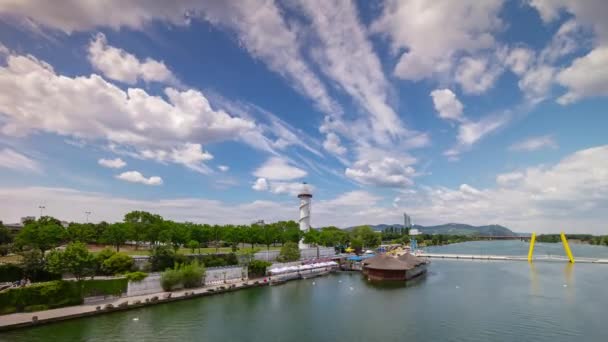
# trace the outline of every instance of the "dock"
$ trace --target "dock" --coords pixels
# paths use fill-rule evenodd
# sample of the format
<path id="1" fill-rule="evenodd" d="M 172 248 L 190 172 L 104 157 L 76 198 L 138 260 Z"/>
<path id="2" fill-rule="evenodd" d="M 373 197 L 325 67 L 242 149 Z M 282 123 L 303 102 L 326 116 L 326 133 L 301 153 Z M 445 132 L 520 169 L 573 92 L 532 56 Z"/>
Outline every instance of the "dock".
<path id="1" fill-rule="evenodd" d="M 434 259 L 468 260 L 478 260 L 501 261 L 528 261 L 527 256 L 494 255 L 466 254 L 455 254 L 433 253 L 422 253 L 418 256 Z M 544 256 L 537 256 L 532 259 L 532 261 L 549 262 L 569 262 L 568 257 L 564 257 L 549 255 Z M 608 259 L 588 258 L 584 258 L 576 257 L 576 263 L 608 264 Z"/>

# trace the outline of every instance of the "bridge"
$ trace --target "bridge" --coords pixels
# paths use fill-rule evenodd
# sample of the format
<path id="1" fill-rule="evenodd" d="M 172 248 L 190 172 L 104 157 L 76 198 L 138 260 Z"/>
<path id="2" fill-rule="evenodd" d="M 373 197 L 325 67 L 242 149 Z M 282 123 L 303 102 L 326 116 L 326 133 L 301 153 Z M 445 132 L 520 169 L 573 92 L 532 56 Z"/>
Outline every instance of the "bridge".
<path id="1" fill-rule="evenodd" d="M 533 257 L 530 261 L 527 256 L 496 255 L 470 254 L 455 254 L 433 253 L 424 253 L 416 254 L 421 257 L 426 257 L 432 259 L 470 260 L 482 260 L 505 261 L 525 261 L 558 262 L 570 262 L 569 258 L 551 255 Z M 608 259 L 586 258 L 577 258 L 575 262 L 585 263 L 608 264 Z"/>
<path id="2" fill-rule="evenodd" d="M 537 261 L 566 261 L 572 263 L 576 262 L 571 251 L 565 234 L 562 232 L 560 235 L 565 253 L 568 258 L 553 256 L 546 256 L 534 257 L 533 253 L 536 239 L 536 235 L 534 232 L 529 238 L 530 242 L 529 251 L 527 256 L 486 255 L 461 254 L 421 253 L 417 255 L 424 257 L 433 258 L 467 260 L 499 260 L 522 261 L 526 261 L 530 262 Z M 593 263 L 608 264 L 608 259 L 578 258 L 577 261 L 584 263 Z M 528 237 L 520 236 L 516 237 L 510 236 L 499 236 L 497 237 L 489 237 L 487 238 L 510 239 L 523 239 Z"/>
<path id="3" fill-rule="evenodd" d="M 531 235 L 529 236 L 475 236 L 476 241 L 477 240 L 514 240 L 527 241 L 531 240 Z"/>

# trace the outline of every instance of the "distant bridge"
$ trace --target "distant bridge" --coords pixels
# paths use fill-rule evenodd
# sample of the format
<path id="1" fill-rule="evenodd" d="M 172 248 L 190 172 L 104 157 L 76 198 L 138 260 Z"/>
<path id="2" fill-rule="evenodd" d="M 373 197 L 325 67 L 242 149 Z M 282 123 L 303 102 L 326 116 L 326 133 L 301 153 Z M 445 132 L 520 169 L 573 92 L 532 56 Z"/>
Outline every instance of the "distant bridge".
<path id="1" fill-rule="evenodd" d="M 531 236 L 475 236 L 473 237 L 477 240 L 514 240 L 527 241 L 531 240 Z"/>
<path id="2" fill-rule="evenodd" d="M 551 255 L 546 255 L 534 257 L 530 260 L 529 260 L 527 256 L 492 255 L 470 254 L 455 254 L 433 253 L 428 253 L 422 252 L 417 256 L 435 259 L 469 260 L 484 260 L 505 261 L 541 261 L 568 262 L 570 258 Z M 608 259 L 584 258 L 577 258 L 575 262 L 586 263 L 608 264 Z"/>

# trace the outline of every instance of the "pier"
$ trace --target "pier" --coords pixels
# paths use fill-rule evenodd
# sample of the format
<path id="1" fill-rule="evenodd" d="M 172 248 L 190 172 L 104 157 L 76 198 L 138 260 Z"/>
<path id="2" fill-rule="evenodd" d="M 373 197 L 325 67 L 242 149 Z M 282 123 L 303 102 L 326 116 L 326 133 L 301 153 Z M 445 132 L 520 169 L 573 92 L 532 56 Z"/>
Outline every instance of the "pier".
<path id="1" fill-rule="evenodd" d="M 433 253 L 422 253 L 418 256 L 434 259 L 470 260 L 480 260 L 503 261 L 529 261 L 527 256 L 492 255 L 470 254 L 455 254 Z M 542 261 L 551 262 L 569 262 L 569 258 L 551 255 L 544 256 L 539 256 L 533 257 L 531 261 L 538 262 L 536 261 L 544 262 Z M 584 258 L 576 257 L 576 263 L 585 263 L 608 264 L 608 259 Z"/>

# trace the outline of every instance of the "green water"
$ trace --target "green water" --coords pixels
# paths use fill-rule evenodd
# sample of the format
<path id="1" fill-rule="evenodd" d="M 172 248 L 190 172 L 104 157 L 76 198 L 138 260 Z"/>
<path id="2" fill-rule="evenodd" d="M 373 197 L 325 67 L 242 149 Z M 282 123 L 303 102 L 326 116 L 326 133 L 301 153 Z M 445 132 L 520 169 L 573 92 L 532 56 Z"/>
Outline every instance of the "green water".
<path id="1" fill-rule="evenodd" d="M 608 265 L 550 263 L 537 263 L 532 266 L 525 262 L 479 261 L 449 261 L 435 260 L 430 266 L 428 275 L 408 286 L 375 286 L 365 282 L 358 273 L 341 273 L 321 278 L 291 282 L 280 286 L 259 288 L 60 323 L 0 335 L 1 341 L 162 341 L 373 341 L 608 341 L 608 329 L 606 325 L 608 314 Z M 514 247 L 516 242 L 485 242 L 497 249 Z M 466 250 L 469 245 L 461 243 L 459 248 Z"/>

